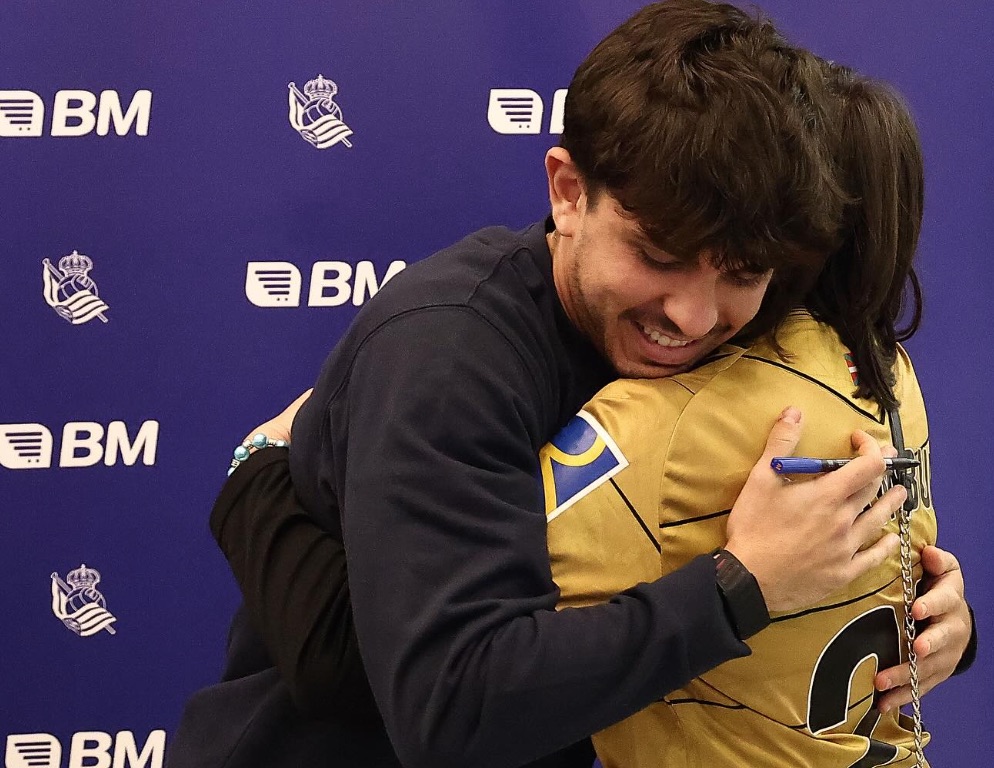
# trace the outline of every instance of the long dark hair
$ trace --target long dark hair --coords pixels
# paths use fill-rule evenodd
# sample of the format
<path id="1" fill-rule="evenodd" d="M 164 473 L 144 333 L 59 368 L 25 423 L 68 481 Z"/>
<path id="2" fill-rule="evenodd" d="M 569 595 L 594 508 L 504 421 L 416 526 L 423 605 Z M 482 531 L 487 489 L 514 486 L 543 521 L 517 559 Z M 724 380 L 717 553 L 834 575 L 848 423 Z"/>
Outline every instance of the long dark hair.
<path id="1" fill-rule="evenodd" d="M 888 85 L 859 75 L 847 68 L 826 63 L 826 81 L 838 100 L 838 139 L 835 154 L 843 184 L 854 200 L 844 211 L 844 245 L 828 259 L 804 303 L 816 318 L 831 325 L 850 349 L 859 372 L 857 396 L 874 399 L 888 410 L 898 405 L 893 389 L 897 344 L 911 337 L 918 330 L 922 313 L 922 288 L 913 267 L 924 207 L 924 176 L 921 146 L 915 122 L 902 98 Z M 905 315 L 908 322 L 899 325 Z"/>

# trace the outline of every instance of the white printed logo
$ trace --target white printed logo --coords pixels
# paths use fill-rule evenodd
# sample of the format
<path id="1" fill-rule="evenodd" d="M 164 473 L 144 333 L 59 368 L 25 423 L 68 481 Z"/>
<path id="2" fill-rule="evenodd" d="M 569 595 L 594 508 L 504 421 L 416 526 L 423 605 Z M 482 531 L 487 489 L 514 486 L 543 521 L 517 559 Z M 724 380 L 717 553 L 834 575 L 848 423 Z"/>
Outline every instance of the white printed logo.
<path id="1" fill-rule="evenodd" d="M 61 761 L 61 746 L 57 739 L 50 734 L 38 733 L 30 734 L 10 734 L 7 739 L 5 754 L 5 768 L 59 768 Z"/>
<path id="2" fill-rule="evenodd" d="M 51 584 L 52 612 L 69 629 L 81 637 L 89 637 L 105 629 L 110 634 L 116 634 L 116 630 L 110 625 L 117 620 L 106 608 L 106 599 L 96 588 L 101 579 L 101 573 L 82 564 L 79 568 L 69 572 L 64 582 L 57 573 L 51 573 Z"/>
<path id="3" fill-rule="evenodd" d="M 120 731 L 113 738 L 110 733 L 95 731 L 84 731 L 73 734 L 68 753 L 68 768 L 112 768 L 161 768 L 164 762 L 165 744 L 165 730 L 153 730 L 140 749 L 132 731 Z M 10 734 L 7 738 L 5 754 L 5 768 L 61 768 L 62 745 L 54 735 L 46 733 Z"/>
<path id="4" fill-rule="evenodd" d="M 337 307 L 350 302 L 355 306 L 359 306 L 374 295 L 393 277 L 407 267 L 405 261 L 392 261 L 382 279 L 378 282 L 374 264 L 370 261 L 360 261 L 354 265 L 340 261 L 319 261 L 314 263 L 311 269 L 307 306 Z M 300 307 L 302 287 L 301 272 L 295 264 L 284 261 L 258 261 L 248 263 L 246 272 L 245 289 L 246 296 L 253 305 L 260 307 Z"/>
<path id="5" fill-rule="evenodd" d="M 52 434 L 45 426 L 35 423 L 0 425 L 0 465 L 10 469 L 47 468 L 51 467 L 52 447 Z"/>
<path id="6" fill-rule="evenodd" d="M 23 90 L 0 91 L 0 137 L 36 137 L 42 135 L 43 128 L 44 106 L 40 97 L 32 92 Z"/>
<path id="7" fill-rule="evenodd" d="M 55 93 L 52 103 L 51 137 L 77 137 L 95 132 L 100 136 L 108 136 L 112 127 L 117 136 L 124 136 L 133 131 L 138 136 L 147 136 L 150 117 L 152 94 L 149 90 L 137 90 L 125 110 L 122 104 L 120 94 L 113 90 L 104 90 L 98 94 L 83 90 L 61 90 Z M 25 90 L 0 90 L 0 137 L 38 137 L 43 135 L 44 127 L 45 104 L 39 94 Z"/>
<path id="8" fill-rule="evenodd" d="M 88 274 L 93 267 L 93 262 L 88 256 L 80 254 L 74 250 L 72 254 L 62 257 L 58 263 L 58 268 L 54 267 L 48 259 L 43 259 L 43 295 L 48 305 L 54 309 L 59 316 L 74 325 L 83 324 L 97 317 L 105 324 L 107 320 L 103 313 L 109 309 L 108 305 L 99 298 L 97 285 Z"/>
<path id="9" fill-rule="evenodd" d="M 102 461 L 107 466 L 117 465 L 119 457 L 126 466 L 136 465 L 140 455 L 143 465 L 150 466 L 155 464 L 159 426 L 157 421 L 149 420 L 142 423 L 133 440 L 129 435 L 127 427 L 123 421 L 111 421 L 106 428 L 95 422 L 69 422 L 63 426 L 59 463 L 59 467 L 90 467 Z M 44 425 L 36 423 L 0 424 L 0 466 L 13 470 L 51 468 L 54 450 L 52 432 Z"/>
<path id="10" fill-rule="evenodd" d="M 289 262 L 273 261 L 248 262 L 245 286 L 246 296 L 252 304 L 262 307 L 271 307 L 280 306 L 295 307 L 299 306 L 301 287 L 301 275 L 296 266 Z"/>
<path id="11" fill-rule="evenodd" d="M 319 74 L 317 78 L 307 82 L 302 93 L 293 82 L 288 83 L 289 117 L 290 125 L 307 141 L 317 149 L 326 149 L 338 143 L 342 143 L 349 148 L 353 147 L 348 138 L 353 132 L 343 121 L 341 108 L 335 103 L 334 98 L 338 91 L 338 85 Z"/>
<path id="12" fill-rule="evenodd" d="M 488 122 L 494 131 L 501 134 L 512 135 L 539 134 L 542 130 L 544 103 L 540 95 L 535 90 L 514 88 L 491 89 L 488 110 Z M 563 118 L 567 89 L 556 90 L 553 98 L 549 128 L 549 134 L 561 134 L 563 130 Z"/>

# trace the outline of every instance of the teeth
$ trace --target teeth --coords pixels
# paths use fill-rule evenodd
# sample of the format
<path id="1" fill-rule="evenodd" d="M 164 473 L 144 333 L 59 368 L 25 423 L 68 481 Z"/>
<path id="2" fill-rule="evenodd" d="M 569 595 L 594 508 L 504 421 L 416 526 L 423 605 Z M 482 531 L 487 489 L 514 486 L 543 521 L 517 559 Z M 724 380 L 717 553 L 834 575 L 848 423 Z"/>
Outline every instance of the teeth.
<path id="1" fill-rule="evenodd" d="M 675 348 L 684 347 L 691 343 L 690 341 L 682 341 L 671 338 L 662 334 L 656 330 L 645 325 L 641 325 L 643 332 L 657 344 L 664 347 L 671 347 Z"/>

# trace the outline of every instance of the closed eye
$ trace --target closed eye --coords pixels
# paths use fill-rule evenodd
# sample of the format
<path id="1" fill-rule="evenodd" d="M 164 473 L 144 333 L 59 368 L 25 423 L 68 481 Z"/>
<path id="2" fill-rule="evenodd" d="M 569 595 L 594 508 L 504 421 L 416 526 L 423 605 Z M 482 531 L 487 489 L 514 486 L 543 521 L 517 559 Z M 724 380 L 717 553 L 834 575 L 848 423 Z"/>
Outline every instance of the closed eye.
<path id="1" fill-rule="evenodd" d="M 641 261 L 651 267 L 663 271 L 670 271 L 682 268 L 688 266 L 686 262 L 680 260 L 674 259 L 664 261 L 654 257 L 647 252 L 644 248 L 638 247 L 637 253 Z"/>
<path id="2" fill-rule="evenodd" d="M 748 270 L 737 270 L 725 273 L 726 278 L 734 285 L 742 287 L 754 287 L 760 284 L 771 274 L 772 270 L 768 270 L 759 272 Z"/>

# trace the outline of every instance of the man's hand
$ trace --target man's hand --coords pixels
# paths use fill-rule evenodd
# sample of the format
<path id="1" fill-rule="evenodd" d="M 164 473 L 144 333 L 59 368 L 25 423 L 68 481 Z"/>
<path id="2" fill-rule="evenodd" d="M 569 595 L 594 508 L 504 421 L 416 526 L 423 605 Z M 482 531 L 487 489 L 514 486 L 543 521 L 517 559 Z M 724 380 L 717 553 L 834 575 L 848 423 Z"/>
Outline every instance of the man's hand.
<path id="1" fill-rule="evenodd" d="M 952 554 L 934 546 L 928 546 L 922 552 L 921 558 L 927 590 L 913 603 L 912 616 L 916 621 L 929 620 L 926 626 L 916 638 L 914 648 L 918 657 L 919 687 L 922 695 L 950 676 L 962 657 L 970 639 L 972 627 L 971 619 L 964 594 L 964 582 L 958 561 Z M 883 712 L 911 702 L 910 669 L 908 663 L 880 671 L 875 678 L 875 686 L 880 691 L 887 691 L 880 698 L 876 706 Z"/>
<path id="2" fill-rule="evenodd" d="M 792 481 L 775 473 L 769 464 L 774 457 L 792 455 L 801 434 L 801 412 L 787 407 L 772 430 L 764 454 L 754 467 L 730 514 L 727 525 L 728 549 L 749 569 L 758 581 L 769 611 L 783 612 L 807 607 L 836 592 L 860 576 L 883 563 L 900 546 L 897 534 L 883 534 L 883 530 L 907 497 L 903 486 L 894 486 L 874 502 L 886 469 L 880 445 L 864 431 L 854 432 L 851 443 L 860 455 L 843 468 L 806 481 Z M 863 514 L 864 508 L 873 501 L 872 506 Z"/>

